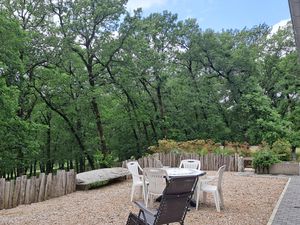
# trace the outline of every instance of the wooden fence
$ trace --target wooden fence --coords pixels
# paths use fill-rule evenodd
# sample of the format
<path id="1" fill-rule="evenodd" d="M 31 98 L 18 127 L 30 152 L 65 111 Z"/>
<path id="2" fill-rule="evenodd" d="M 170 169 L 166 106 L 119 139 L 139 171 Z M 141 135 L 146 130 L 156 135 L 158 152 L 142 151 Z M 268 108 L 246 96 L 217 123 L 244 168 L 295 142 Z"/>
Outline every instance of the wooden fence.
<path id="1" fill-rule="evenodd" d="M 201 164 L 201 170 L 216 170 L 223 165 L 226 165 L 226 170 L 229 171 L 244 172 L 244 164 L 243 157 L 241 157 L 237 154 L 228 156 L 222 155 L 218 155 L 210 153 L 204 156 L 200 156 L 194 153 L 185 153 L 181 154 L 171 153 L 156 153 L 147 157 L 143 157 L 137 160 L 142 168 L 149 167 L 160 167 L 162 163 L 163 166 L 178 167 L 181 160 L 186 159 L 195 159 L 200 160 Z M 122 167 L 126 167 L 126 163 L 133 160 L 127 160 L 122 162 Z"/>
<path id="2" fill-rule="evenodd" d="M 22 204 L 28 204 L 36 202 L 40 202 L 49 199 L 67 194 L 74 192 L 76 187 L 76 173 L 72 170 L 68 172 L 62 170 L 58 170 L 57 175 L 47 174 L 41 173 L 38 178 L 32 177 L 28 180 L 26 176 L 18 177 L 17 176 L 16 180 L 7 181 L 6 182 L 4 178 L 0 178 L 0 209 L 7 209 L 15 207 Z"/>

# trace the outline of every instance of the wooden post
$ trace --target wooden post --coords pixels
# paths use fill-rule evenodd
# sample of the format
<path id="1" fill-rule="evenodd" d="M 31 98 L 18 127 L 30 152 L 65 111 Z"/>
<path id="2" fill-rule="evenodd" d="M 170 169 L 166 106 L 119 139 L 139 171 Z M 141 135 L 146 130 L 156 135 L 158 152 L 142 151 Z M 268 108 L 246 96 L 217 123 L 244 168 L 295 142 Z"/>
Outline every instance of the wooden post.
<path id="1" fill-rule="evenodd" d="M 57 190 L 56 192 L 57 188 L 57 175 L 53 175 L 52 178 L 51 186 L 49 187 L 51 191 L 50 190 L 50 194 L 49 197 L 52 198 L 57 197 Z"/>
<path id="2" fill-rule="evenodd" d="M 10 183 L 9 197 L 8 208 L 12 208 L 13 206 L 13 200 L 14 186 L 15 181 L 13 180 L 11 180 Z"/>
<path id="3" fill-rule="evenodd" d="M 0 210 L 3 209 L 4 209 L 4 203 L 5 187 L 5 180 L 4 178 L 0 178 Z"/>
<path id="4" fill-rule="evenodd" d="M 36 188 L 34 189 L 36 189 L 34 202 L 38 202 L 39 197 L 40 185 L 41 181 L 40 177 L 36 179 Z"/>
<path id="5" fill-rule="evenodd" d="M 74 174 L 75 174 L 74 170 L 70 170 L 68 173 L 67 171 L 66 180 L 67 178 L 66 183 L 66 194 L 68 194 L 74 192 L 75 188 L 74 190 L 74 185 L 76 189 L 76 186 Z"/>
<path id="6" fill-rule="evenodd" d="M 73 191 L 71 192 L 75 192 L 76 190 L 76 172 L 73 170 L 71 170 L 72 174 L 72 181 Z"/>
<path id="7" fill-rule="evenodd" d="M 237 153 L 235 153 L 234 158 L 234 163 L 235 161 L 234 165 L 235 163 L 234 171 L 237 172 L 238 170 L 238 159 L 239 157 Z"/>
<path id="8" fill-rule="evenodd" d="M 242 157 L 238 157 L 238 172 L 244 172 L 244 158 Z"/>
<path id="9" fill-rule="evenodd" d="M 31 183 L 31 179 L 27 179 L 26 185 L 25 198 L 25 202 L 23 203 L 27 204 L 30 204 L 30 195 Z"/>
<path id="10" fill-rule="evenodd" d="M 38 202 L 44 201 L 45 197 L 44 199 L 45 193 L 45 188 L 46 180 L 45 173 L 41 173 L 39 176 L 40 181 L 40 185 L 38 198 Z"/>
<path id="11" fill-rule="evenodd" d="M 47 200 L 51 198 L 52 184 L 52 173 L 49 173 L 47 176 L 46 182 L 44 186 L 43 185 L 44 190 L 43 192 L 44 196 L 41 198 Z M 41 189 L 40 190 L 40 194 L 42 194 L 41 191 Z M 41 184 L 41 188 L 42 188 L 42 182 Z"/>
<path id="12" fill-rule="evenodd" d="M 61 195 L 65 195 L 66 193 L 66 171 L 64 170 L 63 169 L 61 173 L 62 178 L 60 179 L 62 179 L 61 194 Z"/>
<path id="13" fill-rule="evenodd" d="M 21 177 L 17 177 L 16 180 L 16 182 L 13 196 L 13 200 L 12 207 L 15 207 L 19 205 L 20 195 L 21 181 Z"/>
<path id="14" fill-rule="evenodd" d="M 11 182 L 7 181 L 5 183 L 4 199 L 4 208 L 7 209 L 9 208 L 9 197 L 10 187 L 10 183 Z"/>
<path id="15" fill-rule="evenodd" d="M 32 178 L 31 176 L 31 180 L 30 195 L 30 203 L 33 203 L 35 201 L 36 187 L 36 178 L 34 175 Z"/>
<path id="16" fill-rule="evenodd" d="M 72 179 L 71 175 L 72 175 L 70 171 L 66 173 L 66 194 L 68 194 L 72 192 L 71 187 L 72 187 L 71 184 L 72 186 L 71 182 L 72 184 Z"/>
<path id="17" fill-rule="evenodd" d="M 21 178 L 21 182 L 20 193 L 20 197 L 19 204 L 23 204 L 25 203 L 25 199 L 26 187 L 27 179 L 26 175 L 23 175 Z"/>

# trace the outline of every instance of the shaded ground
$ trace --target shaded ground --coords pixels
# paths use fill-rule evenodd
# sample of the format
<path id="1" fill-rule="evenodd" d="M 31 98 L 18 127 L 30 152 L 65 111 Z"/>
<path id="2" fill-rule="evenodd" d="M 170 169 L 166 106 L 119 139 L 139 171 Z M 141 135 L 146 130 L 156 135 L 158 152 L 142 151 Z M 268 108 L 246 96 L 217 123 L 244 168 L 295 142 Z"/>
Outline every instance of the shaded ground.
<path id="1" fill-rule="evenodd" d="M 75 224 L 92 225 L 96 224 L 107 225 L 111 224 L 116 225 L 122 225 L 126 223 L 127 217 L 130 211 L 137 212 L 137 208 L 130 201 L 131 181 L 129 180 L 107 186 L 102 188 L 83 192 L 79 191 L 65 196 L 29 205 L 22 205 L 12 209 L 0 211 L 0 225 L 13 224 L 13 225 L 22 224 L 37 224 L 46 225 L 59 224 L 68 225 Z M 205 205 L 201 204 L 200 208 L 197 212 L 194 208 L 188 213 L 185 221 L 187 225 L 238 224 L 261 225 L 266 224 L 286 183 L 287 178 L 276 178 L 239 176 L 232 173 L 226 172 L 224 176 L 224 196 L 225 208 L 221 213 L 217 213 L 210 195 Z"/>

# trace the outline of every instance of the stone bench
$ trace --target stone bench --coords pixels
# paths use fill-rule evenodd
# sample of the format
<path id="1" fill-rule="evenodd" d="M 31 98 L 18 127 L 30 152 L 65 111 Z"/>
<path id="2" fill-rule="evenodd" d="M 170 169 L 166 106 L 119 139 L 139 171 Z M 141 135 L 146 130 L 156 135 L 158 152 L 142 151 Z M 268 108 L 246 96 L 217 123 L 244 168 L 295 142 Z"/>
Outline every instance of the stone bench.
<path id="1" fill-rule="evenodd" d="M 76 189 L 79 190 L 87 190 L 93 188 L 99 187 L 118 179 L 124 179 L 128 176 L 130 175 L 130 174 L 127 168 L 115 167 L 117 168 L 107 168 L 99 169 L 81 173 L 76 174 Z"/>

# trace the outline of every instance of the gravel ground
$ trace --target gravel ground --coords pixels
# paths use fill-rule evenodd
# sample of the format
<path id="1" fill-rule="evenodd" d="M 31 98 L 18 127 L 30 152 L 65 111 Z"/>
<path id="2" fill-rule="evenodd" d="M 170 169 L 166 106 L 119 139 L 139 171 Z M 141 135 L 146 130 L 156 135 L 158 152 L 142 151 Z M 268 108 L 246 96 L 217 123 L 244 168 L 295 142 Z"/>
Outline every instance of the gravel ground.
<path id="1" fill-rule="evenodd" d="M 129 211 L 138 212 L 137 208 L 130 201 L 131 181 L 127 180 L 97 189 L 88 191 L 80 191 L 61 197 L 29 205 L 21 205 L 16 208 L 0 211 L 0 225 L 26 225 L 30 224 L 35 225 L 71 225 L 75 224 L 90 225 L 107 225 L 111 224 L 116 225 L 125 225 Z M 218 213 L 216 209 L 210 194 L 208 194 L 207 204 L 202 204 L 197 212 L 194 208 L 188 212 L 185 220 L 185 224 L 190 225 L 216 225 L 220 224 L 225 225 L 237 224 L 242 225 L 260 225 L 267 224 L 268 220 L 287 181 L 287 178 L 273 178 L 254 176 L 239 176 L 233 173 L 227 172 L 224 175 L 224 181 L 223 186 L 225 209 Z M 207 174 L 214 174 L 214 172 L 210 172 Z"/>

